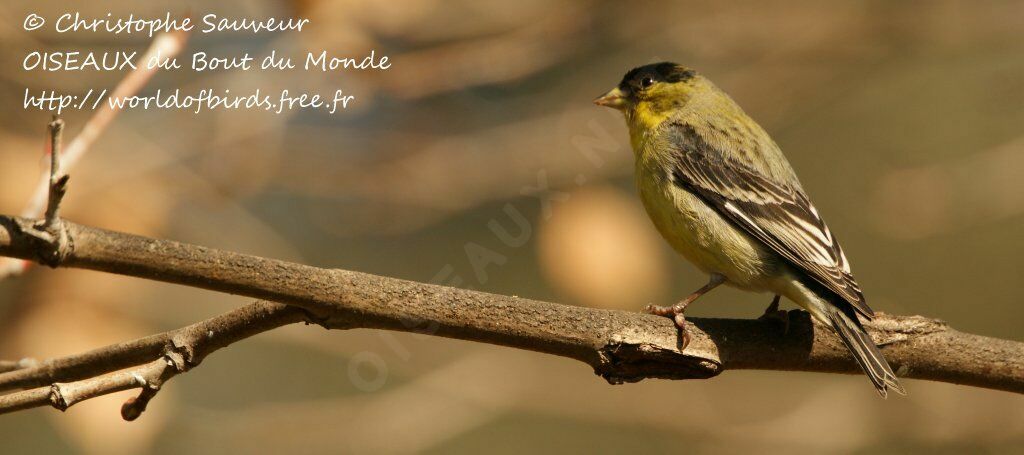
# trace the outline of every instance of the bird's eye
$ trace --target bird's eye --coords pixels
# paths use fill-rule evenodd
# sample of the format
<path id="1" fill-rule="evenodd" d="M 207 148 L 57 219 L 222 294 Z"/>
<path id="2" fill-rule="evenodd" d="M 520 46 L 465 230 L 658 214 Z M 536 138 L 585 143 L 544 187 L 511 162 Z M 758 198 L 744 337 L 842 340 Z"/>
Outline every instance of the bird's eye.
<path id="1" fill-rule="evenodd" d="M 654 84 L 654 81 L 652 77 L 647 76 L 642 78 L 639 83 L 641 88 L 645 89 L 648 88 Z"/>

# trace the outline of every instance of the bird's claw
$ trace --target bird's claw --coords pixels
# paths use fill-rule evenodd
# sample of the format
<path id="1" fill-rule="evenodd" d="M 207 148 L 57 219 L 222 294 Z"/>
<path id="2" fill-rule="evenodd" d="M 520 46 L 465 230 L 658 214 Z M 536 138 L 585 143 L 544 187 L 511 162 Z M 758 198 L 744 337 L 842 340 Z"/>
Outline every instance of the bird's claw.
<path id="1" fill-rule="evenodd" d="M 673 320 L 680 333 L 681 344 L 680 351 L 684 350 L 692 340 L 686 328 L 687 324 L 684 314 L 685 307 L 680 307 L 679 305 L 667 306 L 648 305 L 645 309 L 646 313 L 667 317 Z"/>
<path id="2" fill-rule="evenodd" d="M 674 314 L 673 320 L 678 329 L 679 329 L 681 341 L 680 351 L 684 350 L 690 344 L 691 338 L 689 333 L 686 327 L 687 323 L 684 316 L 682 312 Z"/>

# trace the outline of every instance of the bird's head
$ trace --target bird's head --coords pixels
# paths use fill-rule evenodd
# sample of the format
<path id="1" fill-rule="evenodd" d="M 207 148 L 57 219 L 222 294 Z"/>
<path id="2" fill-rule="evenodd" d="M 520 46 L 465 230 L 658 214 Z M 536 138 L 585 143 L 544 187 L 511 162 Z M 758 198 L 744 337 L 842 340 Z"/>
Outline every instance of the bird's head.
<path id="1" fill-rule="evenodd" d="M 627 72 L 618 86 L 594 100 L 595 104 L 621 110 L 628 118 L 650 124 L 658 123 L 672 112 L 684 107 L 696 94 L 705 89 L 704 79 L 693 70 L 671 62 L 662 62 L 639 67 Z"/>

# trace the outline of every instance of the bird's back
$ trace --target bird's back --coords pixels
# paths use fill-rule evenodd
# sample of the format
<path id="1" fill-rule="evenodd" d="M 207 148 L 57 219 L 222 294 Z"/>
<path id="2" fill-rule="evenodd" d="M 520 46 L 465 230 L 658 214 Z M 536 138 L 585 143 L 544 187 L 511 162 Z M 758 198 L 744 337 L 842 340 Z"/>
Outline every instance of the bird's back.
<path id="1" fill-rule="evenodd" d="M 785 184 L 802 193 L 803 189 L 796 174 L 779 147 L 764 129 L 750 117 L 731 97 L 704 77 L 702 83 L 707 84 L 708 88 L 702 91 L 666 122 L 661 124 L 662 134 L 669 134 L 664 129 L 674 122 L 690 125 L 697 134 L 715 150 L 729 149 L 740 158 L 735 160 L 743 163 L 776 183 Z M 728 155 L 722 154 L 724 158 L 731 159 Z"/>

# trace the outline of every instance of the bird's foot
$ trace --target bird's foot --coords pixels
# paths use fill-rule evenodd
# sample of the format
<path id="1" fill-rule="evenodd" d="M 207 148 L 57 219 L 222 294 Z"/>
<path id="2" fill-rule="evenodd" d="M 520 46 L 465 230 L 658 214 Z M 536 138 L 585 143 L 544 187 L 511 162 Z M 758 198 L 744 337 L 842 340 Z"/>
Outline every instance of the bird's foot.
<path id="1" fill-rule="evenodd" d="M 681 342 L 680 350 L 684 350 L 688 345 L 690 341 L 690 336 L 686 328 L 687 324 L 684 314 L 686 305 L 677 304 L 672 306 L 664 306 L 648 305 L 645 309 L 646 313 L 667 317 L 672 319 L 679 330 Z"/>
<path id="2" fill-rule="evenodd" d="M 772 302 L 765 310 L 764 314 L 757 319 L 767 321 L 773 321 L 781 325 L 783 329 L 783 334 L 787 334 L 790 326 L 789 312 L 784 310 L 779 309 L 780 296 L 776 295 Z"/>

